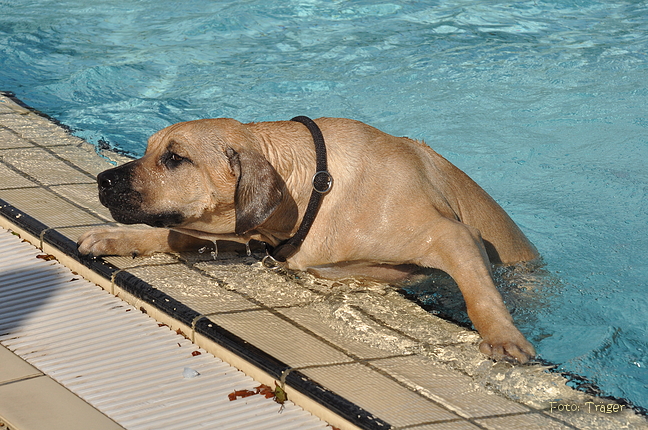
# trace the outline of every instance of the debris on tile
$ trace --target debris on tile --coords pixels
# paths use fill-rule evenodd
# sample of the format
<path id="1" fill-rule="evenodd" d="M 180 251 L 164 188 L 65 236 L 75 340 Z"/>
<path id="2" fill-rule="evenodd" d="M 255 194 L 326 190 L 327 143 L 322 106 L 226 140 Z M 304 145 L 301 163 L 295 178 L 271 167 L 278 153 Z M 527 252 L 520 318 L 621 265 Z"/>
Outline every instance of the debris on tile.
<path id="1" fill-rule="evenodd" d="M 200 375 L 201 374 L 197 371 L 191 368 L 187 367 L 186 366 L 183 370 L 183 376 L 185 379 L 189 379 L 194 378 Z"/>
<path id="2" fill-rule="evenodd" d="M 236 400 L 239 398 L 244 398 L 249 397 L 253 395 L 262 395 L 268 399 L 272 398 L 278 403 L 282 405 L 282 410 L 284 404 L 287 399 L 287 395 L 283 388 L 275 381 L 275 388 L 274 390 L 269 386 L 262 384 L 254 389 L 254 391 L 245 389 L 241 390 L 236 390 L 228 395 L 229 400 L 232 401 Z"/>

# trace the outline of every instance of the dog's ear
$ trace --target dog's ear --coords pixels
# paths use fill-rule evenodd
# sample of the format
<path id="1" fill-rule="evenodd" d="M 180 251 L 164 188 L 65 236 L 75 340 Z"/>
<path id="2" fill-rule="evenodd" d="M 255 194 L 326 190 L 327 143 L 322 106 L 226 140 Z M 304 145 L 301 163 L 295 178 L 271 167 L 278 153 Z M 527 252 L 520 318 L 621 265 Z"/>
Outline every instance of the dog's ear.
<path id="1" fill-rule="evenodd" d="M 283 180 L 269 162 L 257 151 L 249 150 L 238 152 L 228 147 L 226 153 L 232 170 L 237 178 L 237 185 L 235 194 L 236 234 L 243 234 L 263 224 L 279 205 L 282 199 Z"/>

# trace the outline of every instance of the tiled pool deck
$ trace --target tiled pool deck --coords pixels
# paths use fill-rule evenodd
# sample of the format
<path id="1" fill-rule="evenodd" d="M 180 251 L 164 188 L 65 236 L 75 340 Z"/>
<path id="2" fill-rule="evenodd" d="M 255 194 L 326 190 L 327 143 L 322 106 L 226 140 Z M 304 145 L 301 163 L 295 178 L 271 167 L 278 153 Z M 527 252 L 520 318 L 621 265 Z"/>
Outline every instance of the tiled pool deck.
<path id="1" fill-rule="evenodd" d="M 90 261 L 78 260 L 74 245 L 78 237 L 91 227 L 113 222 L 107 210 L 98 202 L 95 174 L 127 159 L 113 153 L 98 154 L 92 146 L 6 96 L 0 94 L 0 226 L 15 231 L 81 275 L 186 336 L 206 350 L 268 386 L 284 377 L 289 398 L 311 413 L 339 428 L 477 429 L 648 428 L 648 422 L 626 406 L 616 408 L 617 412 L 601 414 L 595 406 L 612 401 L 590 397 L 567 387 L 562 376 L 549 373 L 539 364 L 520 366 L 491 362 L 477 352 L 478 335 L 427 313 L 386 285 L 338 284 L 320 281 L 307 275 L 275 273 L 261 267 L 258 254 L 252 256 L 223 253 L 212 259 L 211 252 L 134 258 L 112 257 Z M 8 370 L 40 374 L 13 354 L 0 350 L 0 385 L 13 377 Z M 0 424 L 4 409 L 0 404 Z"/>

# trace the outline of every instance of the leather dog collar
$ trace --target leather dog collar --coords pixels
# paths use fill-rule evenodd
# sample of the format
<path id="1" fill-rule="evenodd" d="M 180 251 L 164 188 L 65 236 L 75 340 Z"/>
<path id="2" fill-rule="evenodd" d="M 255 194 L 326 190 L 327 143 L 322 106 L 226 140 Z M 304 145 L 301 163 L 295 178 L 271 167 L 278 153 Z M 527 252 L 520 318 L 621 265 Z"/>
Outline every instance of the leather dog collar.
<path id="1" fill-rule="evenodd" d="M 283 263 L 291 256 L 295 254 L 303 242 L 309 231 L 314 221 L 319 209 L 323 195 L 329 192 L 333 185 L 333 179 L 327 169 L 327 155 L 325 143 L 321 131 L 314 121 L 305 116 L 298 116 L 290 120 L 304 124 L 309 130 L 314 140 L 316 155 L 316 171 L 312 179 L 312 190 L 305 214 L 298 230 L 293 236 L 273 248 L 266 244 L 266 250 L 267 254 L 262 263 L 268 267 L 275 267 Z"/>

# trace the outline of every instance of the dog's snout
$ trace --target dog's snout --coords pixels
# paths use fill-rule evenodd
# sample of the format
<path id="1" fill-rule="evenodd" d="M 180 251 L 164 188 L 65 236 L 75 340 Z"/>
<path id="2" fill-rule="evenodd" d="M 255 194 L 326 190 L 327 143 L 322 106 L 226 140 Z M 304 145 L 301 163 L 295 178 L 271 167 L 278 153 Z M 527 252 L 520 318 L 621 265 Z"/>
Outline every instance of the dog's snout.
<path id="1" fill-rule="evenodd" d="M 97 177 L 97 181 L 100 189 L 105 190 L 113 188 L 117 181 L 117 176 L 112 168 L 100 173 Z"/>
<path id="2" fill-rule="evenodd" d="M 134 168 L 136 161 L 132 161 L 123 165 L 106 170 L 98 174 L 97 180 L 100 192 L 120 192 L 128 189 L 133 168 Z"/>

